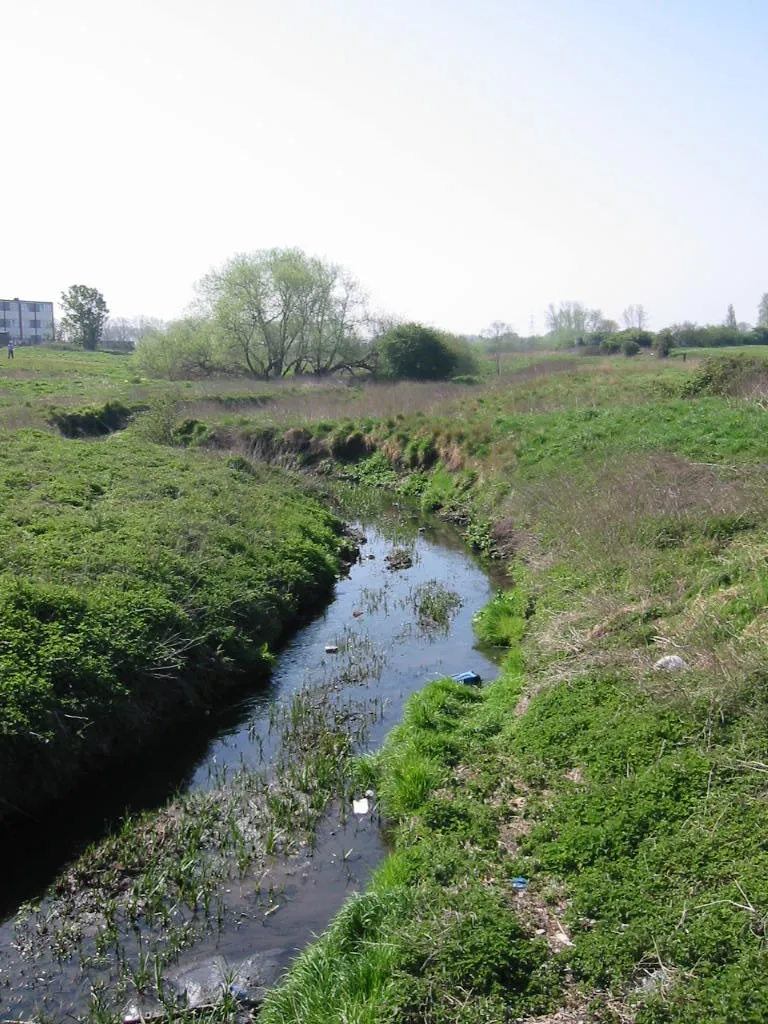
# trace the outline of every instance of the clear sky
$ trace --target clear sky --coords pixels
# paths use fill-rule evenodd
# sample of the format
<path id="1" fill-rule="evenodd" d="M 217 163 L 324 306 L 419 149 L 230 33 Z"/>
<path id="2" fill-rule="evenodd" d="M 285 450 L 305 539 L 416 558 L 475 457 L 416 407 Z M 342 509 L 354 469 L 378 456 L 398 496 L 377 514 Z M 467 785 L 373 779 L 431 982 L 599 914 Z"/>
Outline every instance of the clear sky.
<path id="1" fill-rule="evenodd" d="M 739 320 L 754 321 L 759 298 L 768 290 L 768 129 L 765 48 L 768 8 L 763 0 L 348 0 L 7 0 L 2 6 L 0 296 L 46 300 L 77 282 L 100 288 L 114 315 L 178 316 L 192 298 L 194 281 L 238 251 L 293 245 L 347 266 L 361 280 L 377 309 L 472 334 L 498 318 L 527 334 L 532 316 L 539 331 L 549 301 L 578 300 L 616 319 L 629 303 L 643 303 L 655 328 L 683 319 L 720 322 L 733 302 Z"/>

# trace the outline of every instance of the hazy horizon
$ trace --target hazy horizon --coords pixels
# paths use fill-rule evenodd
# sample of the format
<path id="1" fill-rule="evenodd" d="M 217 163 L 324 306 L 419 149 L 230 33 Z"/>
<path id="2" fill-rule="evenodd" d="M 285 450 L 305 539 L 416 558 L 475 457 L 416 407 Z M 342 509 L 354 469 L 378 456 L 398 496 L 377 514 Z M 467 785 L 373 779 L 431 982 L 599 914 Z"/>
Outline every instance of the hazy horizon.
<path id="1" fill-rule="evenodd" d="M 361 281 L 376 309 L 475 335 L 493 320 L 509 321 L 520 334 L 543 331 L 547 303 L 576 300 L 616 320 L 629 304 L 644 304 L 654 328 L 680 320 L 720 323 L 732 302 L 739 320 L 752 323 L 768 279 L 762 264 L 766 142 L 762 52 L 768 8 L 741 0 L 728 8 L 712 2 L 534 2 L 395 0 L 384 8 L 365 0 L 286 0 L 278 6 L 255 0 L 222 0 L 218 3 L 137 0 L 131 6 L 86 0 L 27 0 L 5 12 L 7 143 L 2 171 L 5 216 L 0 268 L 0 296 L 56 301 L 65 288 L 79 282 L 102 290 L 113 316 L 178 317 L 192 298 L 194 282 L 237 252 L 292 245 L 344 265 Z"/>

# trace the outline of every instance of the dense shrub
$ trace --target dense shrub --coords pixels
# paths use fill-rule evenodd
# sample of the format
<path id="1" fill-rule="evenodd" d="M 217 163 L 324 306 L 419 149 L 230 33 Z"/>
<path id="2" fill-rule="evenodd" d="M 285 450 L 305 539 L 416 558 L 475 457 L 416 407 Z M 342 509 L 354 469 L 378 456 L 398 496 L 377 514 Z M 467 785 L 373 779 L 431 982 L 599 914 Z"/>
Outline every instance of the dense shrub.
<path id="1" fill-rule="evenodd" d="M 66 410 L 53 407 L 48 414 L 49 421 L 57 427 L 63 435 L 69 438 L 104 435 L 125 427 L 135 413 L 142 410 L 146 406 L 135 406 L 131 409 L 118 401 L 107 401 L 101 406 L 75 410 Z"/>
<path id="2" fill-rule="evenodd" d="M 383 376 L 393 379 L 437 380 L 448 379 L 457 370 L 459 361 L 458 355 L 451 349 L 440 332 L 418 323 L 408 323 L 391 329 L 379 342 L 380 370 Z"/>
<path id="3" fill-rule="evenodd" d="M 684 386 L 682 393 L 684 397 L 694 397 L 702 395 L 725 396 L 738 394 L 748 382 L 755 383 L 761 381 L 768 385 L 768 362 L 758 357 L 737 354 L 730 356 L 719 356 L 708 359 L 704 364 Z"/>
<path id="4" fill-rule="evenodd" d="M 462 378 L 471 377 L 476 377 L 479 371 L 479 365 L 475 349 L 466 338 L 445 332 L 439 332 L 442 341 L 454 358 L 454 364 L 452 372 L 455 380 L 456 374 Z"/>

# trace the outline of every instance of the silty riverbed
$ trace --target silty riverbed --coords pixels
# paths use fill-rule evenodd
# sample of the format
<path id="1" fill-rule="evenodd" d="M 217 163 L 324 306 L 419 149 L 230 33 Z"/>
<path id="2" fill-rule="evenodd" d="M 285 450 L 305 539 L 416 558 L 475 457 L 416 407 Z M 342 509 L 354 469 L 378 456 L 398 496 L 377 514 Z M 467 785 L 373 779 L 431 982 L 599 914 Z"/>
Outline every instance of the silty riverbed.
<path id="1" fill-rule="evenodd" d="M 377 748 L 400 718 L 406 698 L 431 680 L 472 668 L 487 682 L 497 675 L 496 665 L 475 646 L 471 618 L 492 596 L 491 582 L 450 529 L 434 526 L 420 529 L 395 509 L 375 526 L 364 525 L 359 559 L 337 586 L 325 613 L 300 630 L 279 656 L 269 683 L 210 717 L 207 740 L 195 735 L 190 750 L 136 768 L 138 799 L 130 799 L 126 776 L 100 787 L 106 801 L 135 809 L 156 808 L 112 827 L 113 836 L 67 864 L 80 843 L 93 840 L 99 807 L 73 808 L 57 823 L 50 843 L 33 829 L 18 841 L 25 853 L 4 876 L 6 920 L 0 929 L 0 1018 L 119 1019 L 154 1013 L 170 1003 L 205 1003 L 229 986 L 247 999 L 257 999 L 314 936 L 322 931 L 348 895 L 361 888 L 386 851 L 375 796 L 355 787 L 344 767 L 350 754 Z M 31 900 L 19 909 L 13 895 Z"/>

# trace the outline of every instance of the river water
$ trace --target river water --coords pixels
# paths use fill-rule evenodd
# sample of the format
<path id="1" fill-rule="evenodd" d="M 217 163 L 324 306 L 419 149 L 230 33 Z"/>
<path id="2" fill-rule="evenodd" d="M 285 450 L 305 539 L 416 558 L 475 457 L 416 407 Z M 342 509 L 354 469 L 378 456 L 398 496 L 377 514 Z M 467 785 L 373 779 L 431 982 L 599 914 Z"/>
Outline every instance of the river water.
<path id="1" fill-rule="evenodd" d="M 327 646 L 365 651 L 362 663 L 371 666 L 370 676 L 349 681 L 350 696 L 363 690 L 377 713 L 369 718 L 364 749 L 376 749 L 401 716 L 405 699 L 433 679 L 472 669 L 488 682 L 498 674 L 490 653 L 476 648 L 471 616 L 492 597 L 492 584 L 452 530 L 440 524 L 419 528 L 396 508 L 375 525 L 360 524 L 366 540 L 348 576 L 338 581 L 333 599 L 323 614 L 301 629 L 281 654 L 270 680 L 211 715 L 206 728 L 185 736 L 185 747 L 167 745 L 162 756 L 131 771 L 105 776 L 100 787 L 89 790 L 89 799 L 70 802 L 45 822 L 18 829 L 6 851 L 0 898 L 5 920 L 0 929 L 0 1018 L 28 1019 L 41 1012 L 56 1020 L 86 1016 L 93 979 L 74 956 L 60 960 L 44 951 L 31 960 L 17 948 L 16 910 L 23 899 L 45 899 L 44 892 L 84 844 L 94 841 L 126 809 L 161 807 L 174 791 L 204 789 L 230 772 L 269 764 L 275 742 L 271 724 L 275 706 L 290 701 L 292 695 L 326 681 L 338 655 L 326 652 Z M 273 867 L 269 884 L 281 893 L 276 912 L 267 916 L 250 891 L 230 884 L 224 895 L 229 926 L 206 935 L 179 956 L 175 977 L 198 976 L 212 964 L 234 964 L 262 954 L 275 974 L 286 967 L 302 947 L 323 930 L 348 895 L 364 886 L 373 868 L 386 855 L 384 839 L 376 813 L 340 817 L 332 807 L 317 834 L 313 855 Z M 416 614 L 415 596 L 426 588 L 437 588 L 461 598 L 447 629 L 425 629 Z M 395 544 L 410 551 L 413 565 L 393 572 L 385 560 Z M 344 687 L 335 699 L 345 699 Z"/>

